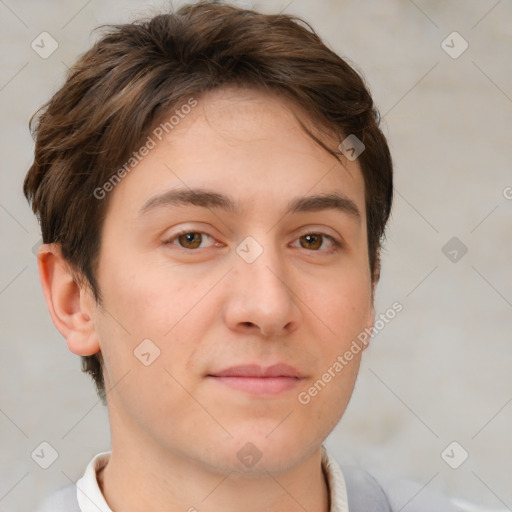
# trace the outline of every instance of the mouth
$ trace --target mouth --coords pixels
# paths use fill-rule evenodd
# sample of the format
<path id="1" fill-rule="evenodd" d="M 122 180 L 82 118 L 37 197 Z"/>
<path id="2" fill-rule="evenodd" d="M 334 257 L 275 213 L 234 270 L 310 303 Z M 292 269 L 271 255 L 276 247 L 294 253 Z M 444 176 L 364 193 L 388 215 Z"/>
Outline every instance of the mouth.
<path id="1" fill-rule="evenodd" d="M 209 378 L 222 385 L 244 392 L 255 395 L 276 395 L 289 390 L 297 386 L 305 377 L 295 368 L 285 364 L 276 364 L 266 368 L 258 365 L 251 364 L 233 367 L 208 375 Z"/>

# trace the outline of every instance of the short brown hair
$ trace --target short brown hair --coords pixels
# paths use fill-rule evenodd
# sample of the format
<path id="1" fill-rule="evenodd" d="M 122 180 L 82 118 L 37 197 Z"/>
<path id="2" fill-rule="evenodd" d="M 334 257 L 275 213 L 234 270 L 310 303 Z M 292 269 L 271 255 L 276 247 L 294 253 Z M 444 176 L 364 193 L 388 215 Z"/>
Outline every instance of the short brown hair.
<path id="1" fill-rule="evenodd" d="M 392 203 L 392 164 L 387 142 L 379 127 L 379 117 L 364 81 L 343 59 L 327 48 L 308 23 L 297 17 L 283 14 L 267 15 L 222 4 L 200 2 L 169 13 L 132 23 L 102 27 L 106 32 L 69 70 L 65 84 L 31 119 L 30 127 L 36 142 L 34 161 L 24 181 L 24 192 L 40 222 L 44 243 L 58 243 L 70 266 L 90 287 L 97 302 L 101 304 L 101 291 L 94 276 L 100 249 L 102 223 L 106 213 L 108 197 L 100 201 L 94 191 L 106 183 L 144 142 L 153 128 L 169 113 L 192 97 L 199 99 L 205 92 L 225 86 L 258 88 L 290 99 L 307 113 L 309 118 L 339 138 L 355 135 L 366 147 L 358 159 L 364 177 L 370 271 L 374 285 L 379 279 L 380 249 Z M 105 403 L 105 393 L 100 354 L 82 357 L 83 370 L 91 374 L 96 384 L 99 395 Z M 328 147 L 303 126 L 310 135 L 337 159 L 341 155 Z"/>

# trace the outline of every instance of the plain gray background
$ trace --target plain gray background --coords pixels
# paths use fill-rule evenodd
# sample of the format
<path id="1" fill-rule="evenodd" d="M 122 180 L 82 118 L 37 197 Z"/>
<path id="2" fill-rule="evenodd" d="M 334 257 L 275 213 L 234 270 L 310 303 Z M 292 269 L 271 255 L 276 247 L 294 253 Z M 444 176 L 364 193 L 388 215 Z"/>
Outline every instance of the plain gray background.
<path id="1" fill-rule="evenodd" d="M 340 462 L 360 464 L 417 480 L 430 489 L 441 490 L 491 509 L 512 508 L 512 386 L 510 374 L 512 355 L 512 183 L 511 160 L 512 104 L 512 5 L 510 1 L 483 0 L 479 2 L 416 0 L 355 1 L 253 0 L 254 7 L 265 12 L 298 14 L 310 22 L 328 45 L 364 73 L 381 113 L 395 162 L 396 197 L 383 257 L 383 271 L 376 302 L 377 312 L 382 313 L 398 300 L 404 308 L 375 338 L 365 355 L 354 395 L 343 419 L 326 443 Z M 28 129 L 28 117 L 62 85 L 66 68 L 94 41 L 91 30 L 101 23 L 124 22 L 168 4 L 163 2 L 76 0 L 67 2 L 0 0 L 1 68 L 0 84 L 2 169 L 0 195 L 1 250 L 0 299 L 1 331 L 0 433 L 1 437 L 0 511 L 29 511 L 46 494 L 79 478 L 92 456 L 109 447 L 107 413 L 96 397 L 92 382 L 80 372 L 79 358 L 71 354 L 50 320 L 40 287 L 32 248 L 40 238 L 39 226 L 22 196 L 22 180 L 31 163 L 34 148 Z M 30 456 L 43 440 L 51 444 L 60 455 L 48 469 L 41 469 Z M 30 46 L 45 31 L 59 43 L 55 52 L 44 60 Z M 458 443 L 448 459 L 458 461 L 466 450 L 470 457 L 455 470 L 440 455 L 453 440 Z M 454 246 L 443 247 L 455 236 Z"/>

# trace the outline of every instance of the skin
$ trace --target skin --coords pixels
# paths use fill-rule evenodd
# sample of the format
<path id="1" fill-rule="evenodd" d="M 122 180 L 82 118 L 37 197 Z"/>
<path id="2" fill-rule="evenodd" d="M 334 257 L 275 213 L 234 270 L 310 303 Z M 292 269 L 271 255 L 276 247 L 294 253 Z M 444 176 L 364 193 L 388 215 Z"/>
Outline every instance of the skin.
<path id="1" fill-rule="evenodd" d="M 106 500 L 114 511 L 171 510 L 230 511 L 328 511 L 329 491 L 321 470 L 320 447 L 345 411 L 356 380 L 361 352 L 305 406 L 296 398 L 327 371 L 361 331 L 374 325 L 373 286 L 369 270 L 363 177 L 357 161 L 338 160 L 321 148 L 301 129 L 291 110 L 307 120 L 297 107 L 273 95 L 251 90 L 221 89 L 201 97 L 196 108 L 112 191 L 104 224 L 98 272 L 102 303 L 97 305 L 88 289 L 75 283 L 57 245 L 43 245 L 38 255 L 41 280 L 53 321 L 75 354 L 86 355 L 102 351 L 112 440 L 112 457 L 98 478 Z M 294 388 L 273 396 L 259 396 L 228 387 L 207 375 L 235 365 L 254 363 L 266 366 L 282 361 L 297 368 L 304 377 Z M 186 205 L 161 205 L 141 214 L 140 210 L 152 198 L 175 188 L 201 188 L 231 197 L 242 209 L 236 213 L 213 207 Z M 284 214 L 288 202 L 299 197 L 335 192 L 346 196 L 356 205 L 361 217 L 334 208 Z M 133 354 L 137 346 L 148 337 L 160 349 L 160 356 L 146 367 Z M 248 264 L 235 250 L 250 235 L 264 250 L 254 262 Z M 246 467 L 236 455 L 248 442 L 256 446 L 262 458 L 252 467 Z M 328 234 L 343 244 L 338 250 L 328 237 L 306 237 L 316 233 Z M 183 230 L 204 236 L 176 237 Z M 335 148 L 339 141 L 325 141 Z"/>

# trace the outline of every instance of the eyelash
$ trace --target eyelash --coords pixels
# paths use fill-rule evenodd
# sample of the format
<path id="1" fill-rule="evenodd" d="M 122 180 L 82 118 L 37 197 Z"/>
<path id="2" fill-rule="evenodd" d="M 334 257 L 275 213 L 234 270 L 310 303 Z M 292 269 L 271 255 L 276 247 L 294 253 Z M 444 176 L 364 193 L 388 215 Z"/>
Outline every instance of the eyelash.
<path id="1" fill-rule="evenodd" d="M 337 252 L 344 248 L 344 244 L 343 244 L 332 236 L 324 233 L 318 232 L 307 232 L 294 239 L 298 240 L 303 237 L 309 235 L 318 235 L 330 241 L 333 246 L 329 249 L 325 250 L 318 249 L 309 251 L 312 252 L 319 252 L 328 254 Z M 191 252 L 195 252 L 201 248 L 190 249 L 173 242 L 179 238 L 179 237 L 188 234 L 200 234 L 214 240 L 214 238 L 206 233 L 198 231 L 187 230 L 183 230 L 175 234 L 169 239 L 165 241 L 165 245 L 174 245 L 183 251 L 190 253 Z M 300 247 L 303 249 L 308 250 L 308 249 Z"/>

